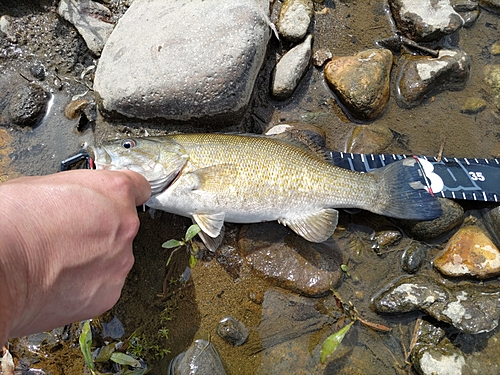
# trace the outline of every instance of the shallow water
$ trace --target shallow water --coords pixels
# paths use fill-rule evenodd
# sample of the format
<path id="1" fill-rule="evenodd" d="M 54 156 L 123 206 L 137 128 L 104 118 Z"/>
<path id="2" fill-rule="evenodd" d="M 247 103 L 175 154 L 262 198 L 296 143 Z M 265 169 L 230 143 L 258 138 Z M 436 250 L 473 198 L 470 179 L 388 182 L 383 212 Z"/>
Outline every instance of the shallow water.
<path id="1" fill-rule="evenodd" d="M 128 279 L 121 299 L 112 311 L 101 318 L 104 322 L 117 315 L 124 325 L 128 336 L 135 331 L 145 336 L 151 345 L 156 342 L 172 352 L 157 362 L 150 351 L 147 358 L 154 374 L 165 374 L 168 361 L 188 347 L 193 339 L 202 338 L 210 341 L 216 346 L 228 374 L 369 374 L 413 374 L 413 370 L 405 361 L 418 313 L 397 317 L 379 317 L 368 308 L 371 297 L 391 280 L 403 273 L 400 267 L 401 254 L 410 240 L 405 238 L 383 255 L 375 254 L 365 234 L 392 222 L 372 214 L 342 215 L 340 228 L 333 238 L 349 257 L 348 266 L 350 276 L 345 275 L 337 290 L 344 301 L 351 301 L 365 319 L 388 326 L 393 330 L 388 333 L 375 332 L 356 323 L 332 361 L 325 365 L 318 364 L 319 346 L 324 338 L 339 328 L 334 324 L 295 340 L 281 343 L 269 351 L 262 351 L 262 343 L 256 330 L 262 318 L 262 297 L 272 284 L 250 272 L 233 278 L 210 253 L 195 266 L 187 284 L 177 281 L 187 265 L 187 254 L 183 249 L 176 253 L 169 267 L 165 266 L 169 254 L 160 245 L 170 238 L 181 238 L 190 223 L 188 219 L 166 214 L 154 219 L 146 212 L 140 214 L 142 225 L 134 246 L 136 263 Z M 494 107 L 483 82 L 483 65 L 500 63 L 500 56 L 491 56 L 488 47 L 499 40 L 499 16 L 484 11 L 471 29 L 463 29 L 449 41 L 472 56 L 472 70 L 469 82 L 463 91 L 440 93 L 422 105 L 410 110 L 399 108 L 392 97 L 384 115 L 372 124 L 386 126 L 402 136 L 384 152 L 407 153 L 435 156 L 442 150 L 443 157 L 500 157 L 500 114 Z M 51 107 L 41 124 L 32 129 L 16 129 L 0 116 L 0 175 L 4 179 L 22 175 L 35 175 L 57 172 L 61 161 L 78 152 L 84 143 L 95 141 L 91 127 L 82 132 L 76 131 L 78 120 L 67 120 L 62 112 L 72 96 L 64 91 L 55 93 Z M 268 99 L 269 76 L 274 58 L 281 46 L 272 39 L 268 64 L 259 78 L 251 110 L 240 130 L 262 131 L 270 124 L 289 122 L 305 122 L 325 129 L 329 148 L 344 151 L 355 125 L 342 111 L 323 79 L 322 70 L 312 66 L 294 96 L 285 102 L 276 102 Z M 326 1 L 318 3 L 314 31 L 313 50 L 325 48 L 338 55 L 349 55 L 374 46 L 374 41 L 393 35 L 380 1 Z M 480 364 L 484 374 L 498 374 L 500 365 L 499 352 L 500 336 L 498 329 L 491 333 L 478 335 L 455 334 L 455 344 L 461 347 L 471 365 Z M 218 321 L 229 314 L 242 321 L 251 331 L 248 342 L 240 347 L 233 347 L 222 341 L 216 332 Z M 97 117 L 97 137 L 143 131 L 145 124 L 110 124 Z M 43 361 L 37 366 L 63 367 L 68 358 L 79 358 L 79 353 L 69 344 L 45 354 L 51 359 Z M 462 114 L 459 109 L 471 95 L 487 99 L 488 107 L 476 115 Z M 9 88 L 22 81 L 15 68 L 4 61 L 0 75 L 0 87 Z M 235 246 L 240 226 L 229 225 L 224 246 Z M 169 330 L 168 339 L 158 337 L 157 332 L 162 326 Z M 422 272 L 433 274 L 429 264 Z M 5 2 L 4 7 L 11 9 L 14 5 Z M 326 299 L 318 299 L 318 305 L 325 303 Z"/>

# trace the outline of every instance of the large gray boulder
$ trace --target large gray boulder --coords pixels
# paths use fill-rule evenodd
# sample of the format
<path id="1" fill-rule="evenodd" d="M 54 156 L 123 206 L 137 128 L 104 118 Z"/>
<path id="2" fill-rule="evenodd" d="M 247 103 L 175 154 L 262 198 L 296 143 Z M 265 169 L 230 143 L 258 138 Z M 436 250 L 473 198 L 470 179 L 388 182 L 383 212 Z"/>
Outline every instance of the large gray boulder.
<path id="1" fill-rule="evenodd" d="M 116 26 L 105 46 L 95 74 L 94 88 L 101 112 L 106 115 L 142 119 L 160 118 L 184 121 L 196 119 L 203 121 L 213 118 L 224 121 L 237 121 L 249 102 L 255 81 L 264 59 L 268 41 L 270 37 L 269 0 L 135 0 Z"/>

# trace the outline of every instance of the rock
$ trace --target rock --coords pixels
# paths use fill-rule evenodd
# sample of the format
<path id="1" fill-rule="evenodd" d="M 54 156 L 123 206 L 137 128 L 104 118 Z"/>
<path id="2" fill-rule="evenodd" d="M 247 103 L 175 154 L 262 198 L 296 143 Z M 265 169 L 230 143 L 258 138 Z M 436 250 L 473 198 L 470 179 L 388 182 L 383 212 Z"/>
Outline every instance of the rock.
<path id="1" fill-rule="evenodd" d="M 316 308 L 317 300 L 301 296 L 271 288 L 265 292 L 262 308 L 262 318 L 260 323 L 256 330 L 259 334 L 262 344 L 262 349 L 266 349 L 275 346 L 279 344 L 321 329 L 327 324 L 332 322 L 333 318 L 320 313 Z"/>
<path id="2" fill-rule="evenodd" d="M 219 356 L 213 344 L 205 340 L 198 339 L 194 341 L 187 351 L 175 357 L 169 365 L 168 370 L 168 375 L 203 375 L 207 374 L 216 375 L 226 375 L 225 371 Z"/>
<path id="3" fill-rule="evenodd" d="M 328 50 L 324 49 L 319 49 L 314 52 L 312 57 L 313 61 L 313 64 L 318 67 L 319 67 L 323 66 L 326 61 L 332 58 L 333 54 Z"/>
<path id="4" fill-rule="evenodd" d="M 487 208 L 482 210 L 481 215 L 485 226 L 488 231 L 489 236 L 493 241 L 498 248 L 500 248 L 500 206 L 492 208 Z"/>
<path id="5" fill-rule="evenodd" d="M 400 66 L 400 73 L 396 76 L 400 77 L 397 82 L 397 94 L 396 98 L 397 102 L 401 107 L 408 108 L 414 107 L 420 104 L 427 98 L 445 90 L 450 90 L 454 91 L 461 90 L 466 84 L 470 74 L 471 58 L 465 52 L 458 50 L 441 49 L 437 58 L 425 56 L 411 56 L 406 58 Z"/>
<path id="6" fill-rule="evenodd" d="M 248 225 L 242 228 L 238 242 L 239 250 L 250 268 L 259 275 L 264 276 L 278 286 L 306 296 L 321 296 L 330 292 L 331 285 L 336 285 L 340 279 L 341 275 L 340 266 L 343 262 L 331 257 L 340 255 L 340 249 L 332 249 L 333 243 L 329 241 L 318 244 L 311 243 L 292 233 L 286 228 L 275 222 Z"/>
<path id="7" fill-rule="evenodd" d="M 249 332 L 242 322 L 238 320 L 231 316 L 229 316 L 222 319 L 219 323 L 217 331 L 221 338 L 235 346 L 239 346 L 243 344 L 248 338 Z"/>
<path id="8" fill-rule="evenodd" d="M 464 220 L 464 210 L 459 204 L 452 200 L 444 198 L 438 198 L 443 212 L 440 217 L 433 220 L 425 221 L 403 220 L 395 220 L 405 231 L 409 236 L 415 239 L 424 241 L 439 237 L 441 235 L 448 232 L 454 228 L 462 224 Z"/>
<path id="9" fill-rule="evenodd" d="M 438 320 L 452 325 L 465 333 L 475 334 L 491 331 L 497 327 L 500 311 L 500 292 L 479 288 L 469 284 L 455 286 L 446 288 L 443 284 L 427 276 L 421 275 L 415 275 L 398 279 L 373 297 L 371 307 L 376 313 L 394 313 L 399 314 L 419 310 L 432 316 Z"/>
<path id="10" fill-rule="evenodd" d="M 372 248 L 377 252 L 383 249 L 396 244 L 400 241 L 403 236 L 401 232 L 396 228 L 383 228 L 377 231 L 376 231 L 372 240 Z"/>
<path id="11" fill-rule="evenodd" d="M 493 101 L 496 107 L 500 110 L 500 65 L 486 65 L 484 68 L 485 81 L 489 87 L 491 92 Z"/>
<path id="12" fill-rule="evenodd" d="M 272 126 L 264 132 L 267 135 L 286 135 L 302 143 L 303 145 L 308 147 L 312 151 L 323 151 L 326 146 L 326 132 L 322 129 L 316 126 L 304 123 L 290 123 L 286 124 L 280 124 Z"/>
<path id="13" fill-rule="evenodd" d="M 450 0 L 390 0 L 389 2 L 392 14 L 401 33 L 409 38 L 418 42 L 422 42 L 435 41 L 458 30 L 464 23 L 463 19 L 452 7 Z"/>
<path id="14" fill-rule="evenodd" d="M 490 278 L 500 274 L 500 252 L 495 245 L 479 227 L 475 226 L 467 226 L 459 229 L 449 240 L 445 248 L 437 257 L 434 261 L 434 266 L 444 275 L 453 277 L 472 276 L 482 279 Z"/>
<path id="15" fill-rule="evenodd" d="M 465 369 L 465 358 L 461 350 L 454 346 L 451 342 L 445 335 L 445 331 L 424 320 L 421 320 L 417 331 L 417 341 L 411 351 L 411 357 L 413 365 L 420 375 L 446 375 L 463 374 Z"/>
<path id="16" fill-rule="evenodd" d="M 393 61 L 393 54 L 387 49 L 371 49 L 360 52 L 354 56 L 335 56 L 329 61 L 325 67 L 325 77 L 329 85 L 335 93 L 350 115 L 360 120 L 369 121 L 373 120 L 380 116 L 384 110 L 388 102 L 390 94 L 390 73 Z"/>
<path id="17" fill-rule="evenodd" d="M 278 22 L 278 29 L 280 34 L 287 40 L 294 42 L 301 40 L 306 35 L 311 19 L 314 14 L 314 9 L 312 0 L 285 0 L 282 6 Z"/>
<path id="18" fill-rule="evenodd" d="M 65 106 L 64 113 L 67 119 L 75 119 L 79 117 L 88 104 L 88 101 L 84 99 L 77 99 L 79 100 L 74 100 L 69 103 Z"/>
<path id="19" fill-rule="evenodd" d="M 494 43 L 490 46 L 490 53 L 495 56 L 496 56 L 500 55 L 500 41 L 498 41 Z"/>
<path id="20" fill-rule="evenodd" d="M 288 98 L 292 95 L 300 81 L 306 72 L 310 64 L 311 58 L 311 47 L 312 35 L 308 35 L 304 42 L 296 46 L 289 51 L 281 58 L 277 64 L 272 78 L 271 89 L 271 95 L 277 99 L 283 100 Z"/>
<path id="21" fill-rule="evenodd" d="M 45 113 L 46 106 L 48 97 L 43 88 L 37 84 L 31 83 L 26 85 L 19 85 L 14 91 L 11 96 L 8 107 L 8 114 L 12 122 L 21 126 L 35 126 Z"/>
<path id="22" fill-rule="evenodd" d="M 209 122 L 210 120 L 227 125 L 238 121 L 249 102 L 255 81 L 263 61 L 270 35 L 269 4 L 268 0 L 242 0 L 237 2 L 221 0 L 182 0 L 166 3 L 160 0 L 135 0 L 116 26 L 104 49 L 96 71 L 94 85 L 97 101 L 101 110 L 105 115 L 144 119 L 161 118 L 172 120 Z"/>
<path id="23" fill-rule="evenodd" d="M 487 103 L 484 99 L 476 97 L 471 97 L 466 100 L 466 101 L 462 107 L 461 110 L 462 113 L 471 114 L 476 114 L 482 111 L 486 108 L 487 104 Z"/>
<path id="24" fill-rule="evenodd" d="M 386 126 L 378 124 L 371 125 L 359 125 L 355 127 L 347 144 L 346 152 L 365 154 L 378 154 L 383 153 L 386 148 L 392 143 L 393 137 L 392 131 Z"/>
<path id="25" fill-rule="evenodd" d="M 479 2 L 480 6 L 490 11 L 495 13 L 500 14 L 500 0 L 479 0 Z"/>
<path id="26" fill-rule="evenodd" d="M 414 242 L 407 247 L 403 253 L 402 258 L 401 265 L 403 270 L 410 274 L 414 274 L 420 269 L 422 265 L 425 261 L 427 257 L 428 249 L 427 245 L 418 242 Z"/>
<path id="27" fill-rule="evenodd" d="M 99 57 L 102 50 L 114 27 L 114 24 L 111 19 L 112 15 L 108 8 L 101 4 L 91 0 L 61 0 L 57 11 L 63 18 L 74 25 L 85 41 L 89 49 Z"/>

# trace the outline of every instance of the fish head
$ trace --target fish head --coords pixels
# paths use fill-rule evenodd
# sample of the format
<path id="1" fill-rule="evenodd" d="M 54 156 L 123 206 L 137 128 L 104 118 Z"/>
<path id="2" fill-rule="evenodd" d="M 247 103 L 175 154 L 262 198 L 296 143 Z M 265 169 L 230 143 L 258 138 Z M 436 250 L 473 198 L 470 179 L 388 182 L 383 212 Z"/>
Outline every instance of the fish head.
<path id="1" fill-rule="evenodd" d="M 98 147 L 94 146 L 90 146 L 86 149 L 94 162 L 97 170 L 130 170 L 138 173 L 144 176 L 150 183 L 152 190 L 152 195 L 158 194 L 166 189 L 179 174 L 188 160 L 188 155 L 178 143 L 171 139 L 160 137 L 145 137 L 143 138 L 131 138 L 109 141 Z"/>

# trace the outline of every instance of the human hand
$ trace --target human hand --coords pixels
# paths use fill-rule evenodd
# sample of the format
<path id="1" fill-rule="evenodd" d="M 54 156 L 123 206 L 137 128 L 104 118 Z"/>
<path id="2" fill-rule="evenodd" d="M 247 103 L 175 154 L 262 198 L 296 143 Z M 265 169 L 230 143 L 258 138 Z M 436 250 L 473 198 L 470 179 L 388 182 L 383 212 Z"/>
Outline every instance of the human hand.
<path id="1" fill-rule="evenodd" d="M 136 206 L 143 204 L 151 194 L 150 185 L 144 177 L 131 171 L 99 171 L 77 170 L 39 177 L 23 177 L 0 184 L 0 283 L 2 290 L 0 294 L 0 340 L 48 330 L 69 323 L 97 316 L 112 307 L 119 298 L 125 279 L 133 264 L 132 242 L 139 228 Z"/>

